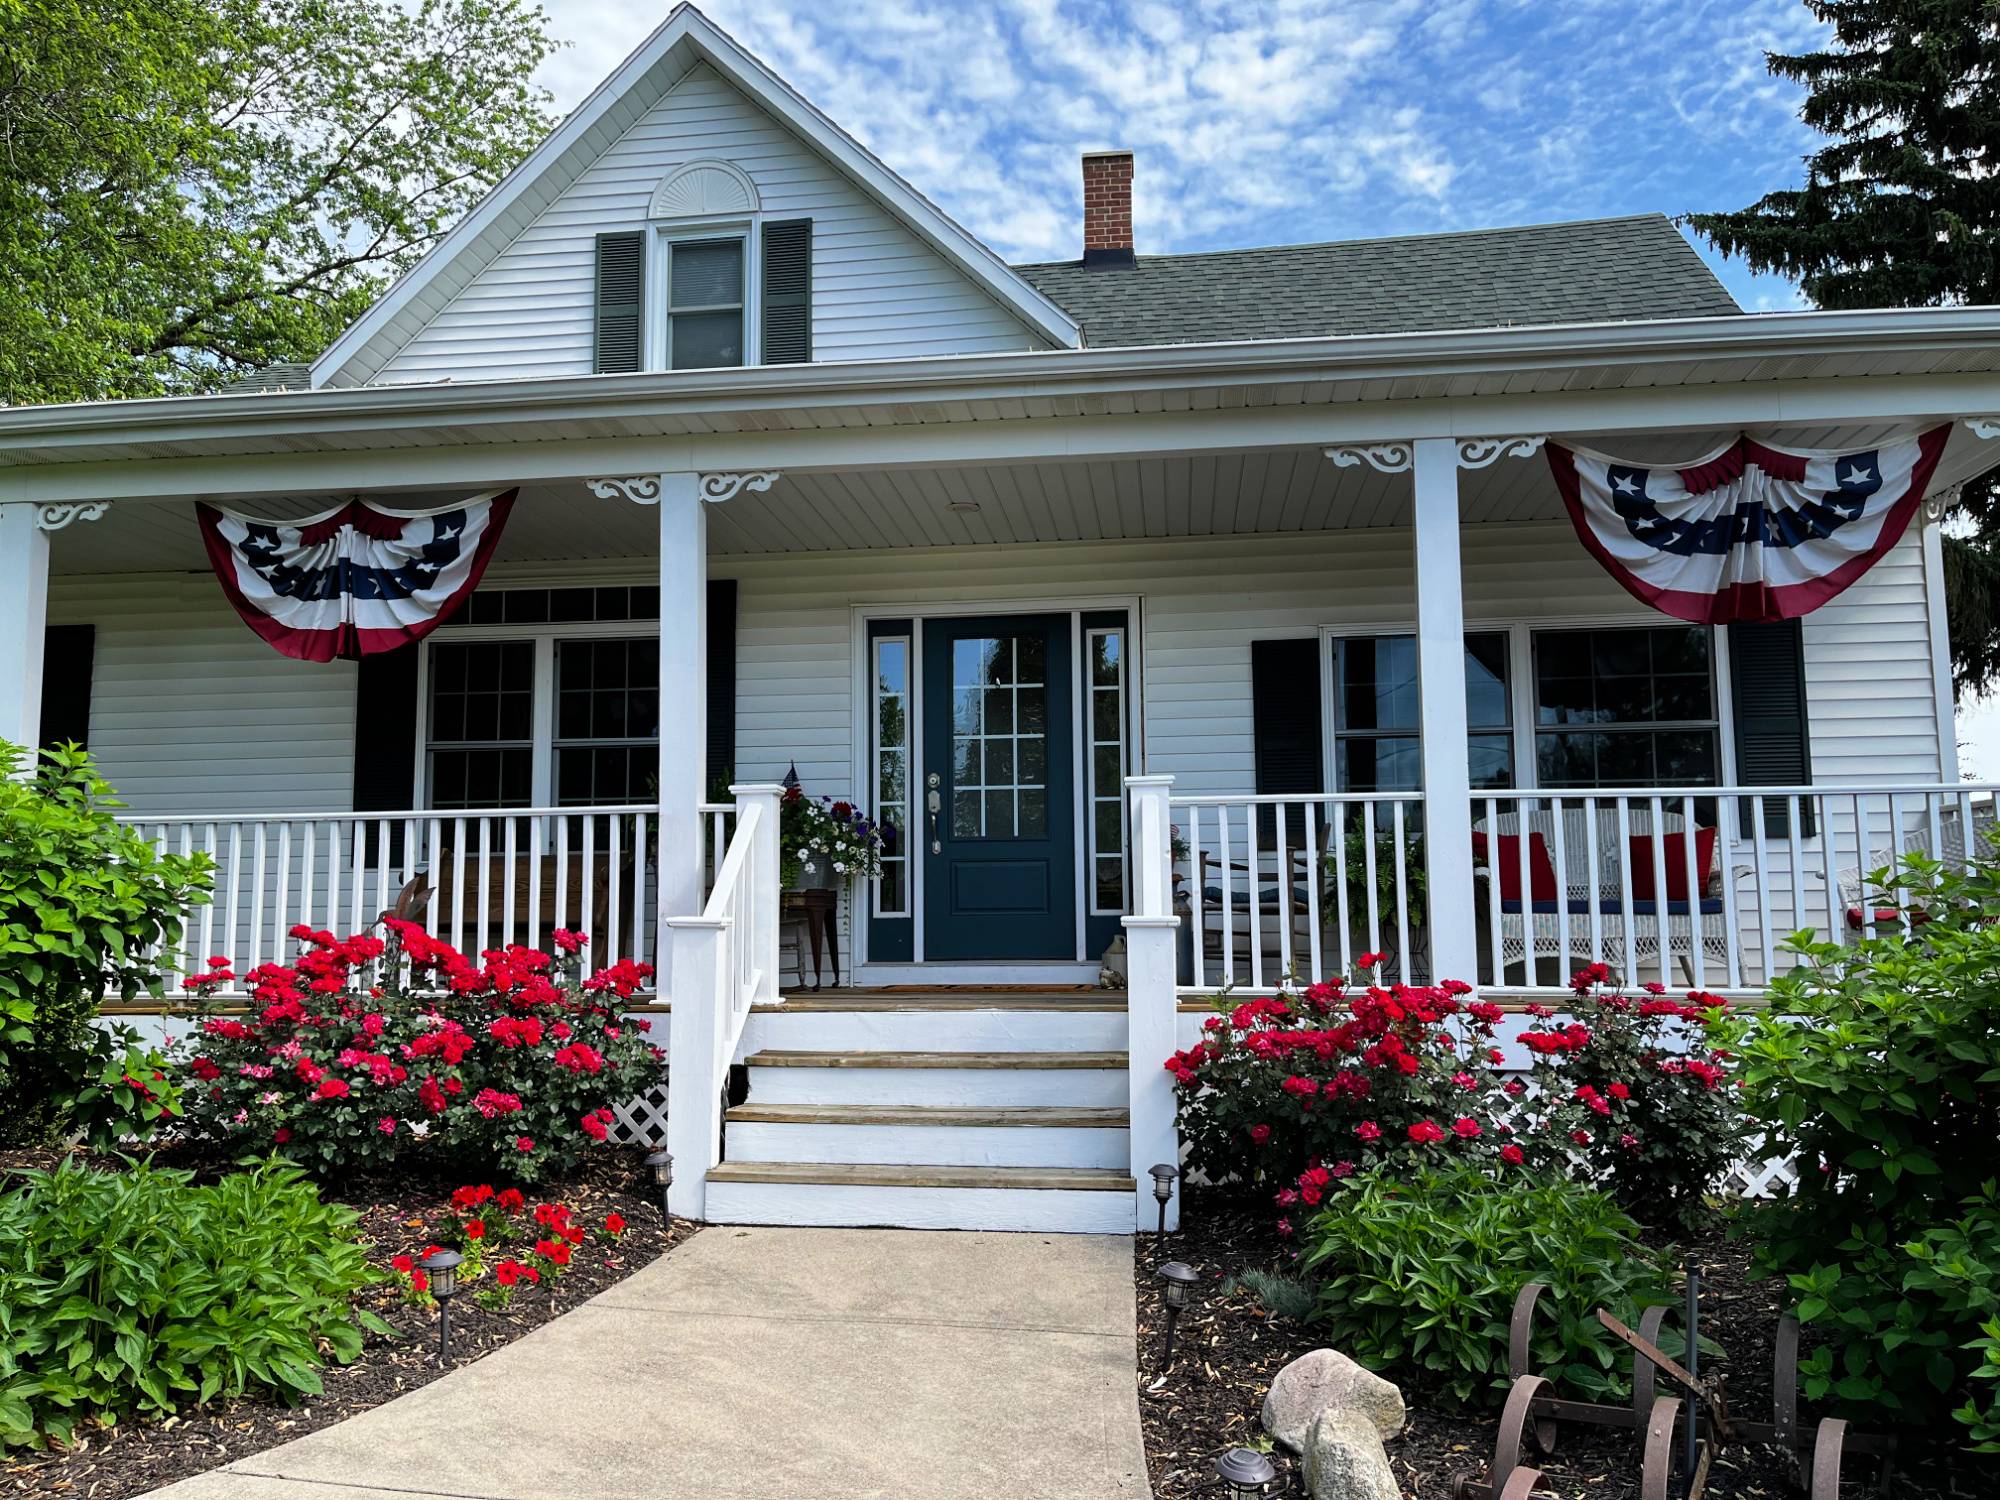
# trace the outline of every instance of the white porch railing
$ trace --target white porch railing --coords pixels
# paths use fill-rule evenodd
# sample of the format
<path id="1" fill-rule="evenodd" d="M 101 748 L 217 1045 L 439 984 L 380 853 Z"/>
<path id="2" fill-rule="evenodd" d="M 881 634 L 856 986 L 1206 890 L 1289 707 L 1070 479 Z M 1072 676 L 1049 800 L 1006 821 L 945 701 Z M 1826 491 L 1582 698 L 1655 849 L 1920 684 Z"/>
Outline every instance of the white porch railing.
<path id="1" fill-rule="evenodd" d="M 1260 990 L 1352 972 L 1363 953 L 1384 955 L 1379 974 L 1391 982 L 1428 982 L 1429 974 L 1420 793 L 1300 795 L 1168 795 L 1176 845 L 1173 869 L 1176 904 L 1187 923 L 1180 969 L 1182 986 L 1204 993 L 1228 986 Z"/>
<path id="2" fill-rule="evenodd" d="M 211 957 L 225 957 L 239 977 L 263 963 L 288 961 L 298 950 L 287 931 L 298 923 L 346 935 L 365 930 L 394 905 L 405 884 L 423 873 L 432 893 L 420 917 L 430 932 L 470 955 L 514 943 L 545 948 L 555 927 L 586 932 L 593 968 L 630 958 L 656 963 L 659 812 L 650 804 L 460 812 L 337 813 L 185 818 L 121 817 L 165 853 L 208 853 L 215 863 L 212 901 L 183 913 L 183 938 L 166 963 L 179 972 L 202 971 Z"/>
<path id="3" fill-rule="evenodd" d="M 735 803 L 702 803 L 697 808 L 696 837 L 699 842 L 698 865 L 704 897 L 714 889 L 717 872 L 727 850 L 730 832 L 734 827 L 736 812 Z"/>
<path id="4" fill-rule="evenodd" d="M 1603 961 L 1623 984 L 1754 992 L 1794 965 L 1783 940 L 1804 927 L 1825 939 L 1850 940 L 1892 929 L 1905 920 L 1903 901 L 1869 889 L 1868 875 L 1915 852 L 1956 864 L 1984 848 L 1997 819 L 1993 786 L 1935 784 L 1911 787 L 1869 786 L 1674 788 L 1593 792 L 1481 792 L 1473 795 L 1480 986 L 1560 992 L 1578 967 Z"/>
<path id="5" fill-rule="evenodd" d="M 669 916 L 670 945 L 667 993 L 671 1003 L 668 1090 L 668 1145 L 676 1161 L 670 1203 L 674 1212 L 696 1220 L 704 1216 L 706 1173 L 721 1160 L 722 1113 L 729 1070 L 752 1004 L 778 1000 L 778 928 L 780 897 L 779 814 L 782 786 L 737 786 L 733 831 L 713 875 L 712 887 L 699 916 Z"/>

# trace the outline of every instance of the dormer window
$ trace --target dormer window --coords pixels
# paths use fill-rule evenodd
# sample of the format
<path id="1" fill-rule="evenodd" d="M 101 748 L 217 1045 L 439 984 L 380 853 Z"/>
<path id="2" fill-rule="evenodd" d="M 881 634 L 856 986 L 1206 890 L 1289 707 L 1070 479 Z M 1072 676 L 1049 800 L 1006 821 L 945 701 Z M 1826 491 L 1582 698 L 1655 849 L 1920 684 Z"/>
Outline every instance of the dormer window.
<path id="1" fill-rule="evenodd" d="M 745 333 L 746 240 L 742 235 L 670 240 L 667 245 L 667 365 L 671 370 L 741 366 L 746 362 Z"/>

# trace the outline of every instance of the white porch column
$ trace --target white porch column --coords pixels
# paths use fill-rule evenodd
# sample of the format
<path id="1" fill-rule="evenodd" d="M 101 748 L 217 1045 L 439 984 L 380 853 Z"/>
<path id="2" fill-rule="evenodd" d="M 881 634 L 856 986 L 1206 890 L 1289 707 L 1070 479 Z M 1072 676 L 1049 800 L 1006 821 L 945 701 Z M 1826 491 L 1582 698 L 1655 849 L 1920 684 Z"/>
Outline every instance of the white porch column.
<path id="1" fill-rule="evenodd" d="M 706 512 L 698 473 L 668 472 L 659 477 L 660 570 L 660 716 L 658 787 L 660 844 L 659 893 L 662 917 L 696 916 L 703 907 L 700 805 L 706 797 L 707 599 Z"/>
<path id="2" fill-rule="evenodd" d="M 1131 1173 L 1135 1180 L 1135 1230 L 1156 1229 L 1159 1215 L 1148 1170 L 1155 1164 L 1180 1165 L 1173 1082 L 1164 1065 L 1177 1046 L 1177 939 L 1179 920 L 1173 911 L 1170 803 L 1172 776 L 1142 775 L 1125 779 L 1130 799 L 1133 870 L 1132 914 L 1123 919 L 1127 948 L 1129 1130 Z M 1168 1206 L 1167 1227 L 1178 1228 L 1181 1195 L 1177 1191 Z"/>
<path id="3" fill-rule="evenodd" d="M 1413 442 L 1416 627 L 1420 681 L 1421 756 L 1432 982 L 1448 979 L 1478 982 L 1474 898 L 1458 488 L 1459 444 L 1455 439 L 1433 438 Z"/>
<path id="4" fill-rule="evenodd" d="M 26 502 L 0 503 L 0 739 L 22 746 L 32 755 L 39 742 L 39 720 L 47 607 L 50 538 L 41 525 L 40 506 Z"/>

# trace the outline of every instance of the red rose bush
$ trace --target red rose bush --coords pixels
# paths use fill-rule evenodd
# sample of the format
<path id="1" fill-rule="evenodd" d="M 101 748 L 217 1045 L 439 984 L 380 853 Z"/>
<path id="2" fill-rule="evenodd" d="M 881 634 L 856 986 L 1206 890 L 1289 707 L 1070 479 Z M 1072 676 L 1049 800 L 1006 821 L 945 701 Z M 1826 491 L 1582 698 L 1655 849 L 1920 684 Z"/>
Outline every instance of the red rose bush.
<path id="1" fill-rule="evenodd" d="M 1521 1160 L 1508 1119 L 1510 1101 L 1491 1036 L 1502 1014 L 1498 1007 L 1466 999 L 1470 987 L 1453 980 L 1431 988 L 1339 981 L 1228 1005 L 1204 1021 L 1201 1041 L 1166 1062 L 1181 1091 L 1179 1117 L 1190 1169 L 1217 1183 L 1231 1179 L 1272 1187 L 1280 1210 L 1317 1206 L 1333 1182 L 1384 1164 L 1442 1166 L 1454 1160 L 1504 1164 Z"/>
<path id="2" fill-rule="evenodd" d="M 241 1017 L 209 1013 L 209 996 L 235 977 L 221 961 L 185 983 L 203 1016 L 196 1030 L 178 1045 L 188 1126 L 212 1139 L 260 1151 L 279 1150 L 320 1175 L 385 1165 L 416 1154 L 529 1182 L 573 1165 L 588 1146 L 607 1138 L 614 1105 L 659 1083 L 665 1059 L 647 1037 L 649 1022 L 624 1016 L 622 1005 L 650 978 L 650 967 L 625 960 L 585 979 L 580 935 L 558 931 L 553 955 L 517 946 L 485 951 L 477 965 L 413 923 L 388 920 L 386 939 L 369 934 L 343 938 L 302 926 L 291 929 L 302 950 L 293 963 L 261 965 L 247 976 L 250 1011 Z"/>

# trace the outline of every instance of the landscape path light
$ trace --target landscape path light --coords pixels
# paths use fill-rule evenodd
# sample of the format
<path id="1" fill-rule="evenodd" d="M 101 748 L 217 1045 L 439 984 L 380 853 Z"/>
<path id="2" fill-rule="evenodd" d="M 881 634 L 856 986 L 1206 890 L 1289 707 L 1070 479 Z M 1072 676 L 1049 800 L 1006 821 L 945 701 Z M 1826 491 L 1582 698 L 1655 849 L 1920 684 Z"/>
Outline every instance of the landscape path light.
<path id="1" fill-rule="evenodd" d="M 1160 1267 L 1157 1274 L 1161 1282 L 1166 1321 L 1163 1353 L 1160 1367 L 1163 1371 L 1170 1367 L 1176 1326 L 1180 1315 L 1189 1304 L 1201 1277 L 1192 1267 L 1180 1262 L 1169 1262 Z"/>
<path id="2" fill-rule="evenodd" d="M 429 1278 L 429 1290 L 438 1303 L 440 1319 L 439 1358 L 441 1365 L 448 1367 L 451 1363 L 449 1349 L 449 1303 L 457 1289 L 457 1271 L 464 1258 L 451 1249 L 439 1249 L 424 1258 L 420 1265 Z"/>
<path id="3" fill-rule="evenodd" d="M 1216 1459 L 1215 1468 L 1231 1500 L 1253 1500 L 1264 1493 L 1266 1486 L 1276 1478 L 1276 1469 L 1265 1455 L 1252 1449 L 1233 1448 Z"/>
<path id="4" fill-rule="evenodd" d="M 1153 1180 L 1153 1189 L 1158 1207 L 1158 1237 L 1163 1238 L 1166 1231 L 1165 1221 L 1168 1207 L 1179 1173 L 1174 1166 L 1162 1163 L 1149 1168 L 1149 1174 Z"/>
<path id="5" fill-rule="evenodd" d="M 670 1224 L 669 1193 L 673 1179 L 673 1157 L 668 1151 L 661 1149 L 649 1153 L 644 1160 L 655 1184 L 660 1189 L 663 1219 Z"/>

